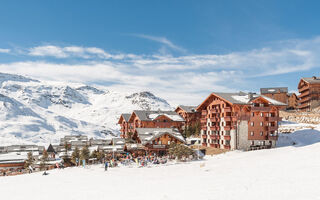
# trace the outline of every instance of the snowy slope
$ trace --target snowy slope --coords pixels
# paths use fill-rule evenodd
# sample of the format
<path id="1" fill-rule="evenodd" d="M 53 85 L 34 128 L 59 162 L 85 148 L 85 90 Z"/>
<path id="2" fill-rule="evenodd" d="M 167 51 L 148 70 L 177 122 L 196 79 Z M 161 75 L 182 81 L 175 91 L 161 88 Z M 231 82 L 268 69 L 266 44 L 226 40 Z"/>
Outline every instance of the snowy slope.
<path id="1" fill-rule="evenodd" d="M 207 157 L 205 161 L 164 166 L 153 166 L 149 168 L 124 167 L 112 168 L 105 172 L 102 165 L 93 166 L 89 169 L 77 168 L 69 168 L 62 170 L 52 170 L 48 176 L 43 176 L 39 173 L 8 177 L 0 177 L 0 191 L 3 191 L 2 198 L 15 200 L 20 199 L 43 199 L 52 200 L 57 198 L 82 200 L 89 199 L 100 200 L 104 199 L 157 200 L 171 200 L 184 199 L 188 200 L 203 199 L 217 199 L 236 200 L 240 199 L 253 200 L 267 200 L 288 199 L 292 200 L 311 199 L 319 199 L 320 195 L 319 185 L 320 181 L 320 142 L 312 145 L 292 147 L 293 146 L 247 152 L 235 151 L 211 157 Z"/>
<path id="2" fill-rule="evenodd" d="M 126 112 L 131 112 L 135 109 L 139 109 L 168 110 L 173 108 L 164 100 L 155 96 L 149 92 L 139 92 L 131 94 L 109 90 L 103 87 L 96 87 L 80 84 L 73 84 L 41 81 L 32 79 L 17 75 L 0 73 L 0 145 L 28 143 L 46 144 L 58 142 L 61 137 L 70 134 L 85 134 L 90 137 L 103 138 L 118 134 L 119 128 L 116 123 L 121 113 Z"/>

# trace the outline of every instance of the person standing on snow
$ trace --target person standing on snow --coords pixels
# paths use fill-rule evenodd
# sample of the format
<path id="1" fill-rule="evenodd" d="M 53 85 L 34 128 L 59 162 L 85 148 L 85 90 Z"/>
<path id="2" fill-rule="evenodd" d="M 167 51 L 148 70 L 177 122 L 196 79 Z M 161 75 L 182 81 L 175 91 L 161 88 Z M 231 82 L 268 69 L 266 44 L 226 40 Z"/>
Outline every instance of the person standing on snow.
<path id="1" fill-rule="evenodd" d="M 108 167 L 108 161 L 106 161 L 105 164 L 105 171 L 107 171 Z"/>
<path id="2" fill-rule="evenodd" d="M 29 174 L 33 172 L 33 169 L 31 165 L 29 165 L 28 169 L 29 167 Z"/>

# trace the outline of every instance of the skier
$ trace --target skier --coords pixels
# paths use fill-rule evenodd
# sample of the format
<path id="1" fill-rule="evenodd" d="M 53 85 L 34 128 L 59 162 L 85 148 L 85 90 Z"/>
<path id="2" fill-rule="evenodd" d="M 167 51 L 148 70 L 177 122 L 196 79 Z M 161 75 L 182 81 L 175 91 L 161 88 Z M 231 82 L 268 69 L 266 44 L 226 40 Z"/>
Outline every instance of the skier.
<path id="1" fill-rule="evenodd" d="M 107 171 L 108 167 L 108 161 L 106 161 L 105 164 L 105 171 Z"/>

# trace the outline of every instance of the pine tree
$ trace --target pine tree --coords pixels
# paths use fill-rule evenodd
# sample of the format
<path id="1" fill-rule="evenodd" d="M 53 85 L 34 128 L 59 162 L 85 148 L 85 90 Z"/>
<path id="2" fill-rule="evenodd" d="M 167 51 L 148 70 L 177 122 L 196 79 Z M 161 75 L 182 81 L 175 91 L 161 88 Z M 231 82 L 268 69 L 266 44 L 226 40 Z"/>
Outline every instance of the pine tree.
<path id="1" fill-rule="evenodd" d="M 80 152 L 78 147 L 76 145 L 75 149 L 72 154 L 72 163 L 76 165 L 80 163 L 75 162 L 78 160 L 79 162 L 80 156 Z"/>
<path id="2" fill-rule="evenodd" d="M 30 166 L 32 166 L 34 162 L 34 160 L 32 152 L 29 152 L 27 155 L 27 159 L 24 166 L 26 169 Z"/>
<path id="3" fill-rule="evenodd" d="M 90 152 L 87 146 L 86 146 L 84 147 L 83 147 L 80 154 L 80 159 L 82 160 L 86 160 L 87 162 L 90 156 Z"/>
<path id="4" fill-rule="evenodd" d="M 169 148 L 169 155 L 176 157 L 180 160 L 183 157 L 189 157 L 191 155 L 195 155 L 194 151 L 190 148 L 182 144 L 180 144 L 172 143 Z"/>
<path id="5" fill-rule="evenodd" d="M 41 170 L 46 169 L 47 162 L 48 158 L 48 154 L 46 150 L 45 151 L 44 149 L 43 154 L 41 158 L 40 167 Z"/>

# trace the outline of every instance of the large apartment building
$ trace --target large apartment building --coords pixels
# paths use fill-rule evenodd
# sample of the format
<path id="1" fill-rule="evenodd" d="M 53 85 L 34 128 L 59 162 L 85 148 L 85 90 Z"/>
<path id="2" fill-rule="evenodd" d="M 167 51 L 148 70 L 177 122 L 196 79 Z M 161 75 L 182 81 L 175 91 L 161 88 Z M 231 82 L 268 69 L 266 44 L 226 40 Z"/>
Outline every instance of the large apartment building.
<path id="1" fill-rule="evenodd" d="M 298 85 L 298 89 L 300 94 L 298 97 L 299 97 L 299 102 L 298 109 L 304 111 L 310 111 L 315 108 L 319 106 L 320 106 L 320 78 L 314 76 L 310 78 L 301 78 L 301 79 Z"/>
<path id="2" fill-rule="evenodd" d="M 238 93 L 212 93 L 197 107 L 197 111 L 201 112 L 201 140 L 203 146 L 234 150 L 236 149 L 247 150 L 265 148 L 270 148 L 275 146 L 278 136 L 278 122 L 282 120 L 279 116 L 279 109 L 286 107 L 286 104 L 262 95 L 240 92 Z"/>

